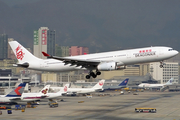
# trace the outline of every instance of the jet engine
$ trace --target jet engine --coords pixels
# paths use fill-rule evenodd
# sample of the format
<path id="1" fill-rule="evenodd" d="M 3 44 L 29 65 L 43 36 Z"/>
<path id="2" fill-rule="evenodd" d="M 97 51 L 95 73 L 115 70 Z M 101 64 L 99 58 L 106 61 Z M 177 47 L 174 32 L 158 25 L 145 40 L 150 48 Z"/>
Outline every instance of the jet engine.
<path id="1" fill-rule="evenodd" d="M 98 70 L 101 71 L 107 71 L 116 70 L 116 62 L 104 62 L 100 63 L 97 67 Z"/>
<path id="2" fill-rule="evenodd" d="M 100 71 L 105 71 L 118 70 L 126 69 L 126 66 L 124 66 L 116 65 L 119 63 L 115 62 L 103 62 L 101 63 L 97 66 L 97 69 Z"/>

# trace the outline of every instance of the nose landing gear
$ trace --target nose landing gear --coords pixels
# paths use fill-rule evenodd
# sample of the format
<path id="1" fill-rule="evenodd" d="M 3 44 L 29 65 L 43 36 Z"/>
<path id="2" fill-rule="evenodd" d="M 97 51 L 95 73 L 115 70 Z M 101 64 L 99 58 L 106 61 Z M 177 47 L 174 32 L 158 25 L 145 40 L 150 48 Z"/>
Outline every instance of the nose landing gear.
<path id="1" fill-rule="evenodd" d="M 163 61 L 162 61 L 160 61 L 160 66 L 158 67 L 163 68 L 165 64 Z"/>

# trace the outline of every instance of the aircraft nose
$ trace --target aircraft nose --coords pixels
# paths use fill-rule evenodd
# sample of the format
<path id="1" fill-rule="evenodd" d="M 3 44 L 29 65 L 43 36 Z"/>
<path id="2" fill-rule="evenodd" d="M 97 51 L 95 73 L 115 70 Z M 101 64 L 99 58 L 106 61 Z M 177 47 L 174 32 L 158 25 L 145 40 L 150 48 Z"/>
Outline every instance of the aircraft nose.
<path id="1" fill-rule="evenodd" d="M 176 50 L 174 50 L 174 54 L 177 55 L 179 52 Z"/>

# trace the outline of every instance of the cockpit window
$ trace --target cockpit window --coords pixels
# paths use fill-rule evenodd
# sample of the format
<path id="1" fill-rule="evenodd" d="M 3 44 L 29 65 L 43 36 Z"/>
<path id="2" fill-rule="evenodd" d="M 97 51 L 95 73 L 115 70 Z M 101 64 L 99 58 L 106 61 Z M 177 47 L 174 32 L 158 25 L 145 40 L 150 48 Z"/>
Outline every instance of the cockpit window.
<path id="1" fill-rule="evenodd" d="M 168 51 L 172 51 L 174 49 L 168 49 Z"/>

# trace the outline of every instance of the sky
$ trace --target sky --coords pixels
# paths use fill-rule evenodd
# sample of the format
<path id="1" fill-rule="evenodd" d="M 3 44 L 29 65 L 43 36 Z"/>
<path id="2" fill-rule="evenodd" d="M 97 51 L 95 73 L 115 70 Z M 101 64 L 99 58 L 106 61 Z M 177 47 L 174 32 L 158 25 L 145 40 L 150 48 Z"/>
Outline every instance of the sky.
<path id="1" fill-rule="evenodd" d="M 6 32 L 9 36 L 14 38 L 20 42 L 24 45 L 28 47 L 32 47 L 33 41 L 33 30 L 36 30 L 43 26 L 51 29 L 56 30 L 57 38 L 57 44 L 67 46 L 85 46 L 90 48 L 90 52 L 110 51 L 111 50 L 134 48 L 138 47 L 155 46 L 168 46 L 180 51 L 180 39 L 180 1 L 178 0 L 109 0 L 0 0 L 0 1 L 8 5 L 8 7 L 4 7 L 0 6 L 0 15 L 2 16 L 0 24 L 0 33 Z"/>
<path id="2" fill-rule="evenodd" d="M 0 0 L 4 2 L 9 6 L 11 6 L 11 7 L 16 5 L 23 4 L 31 3 L 39 1 L 40 0 Z"/>

